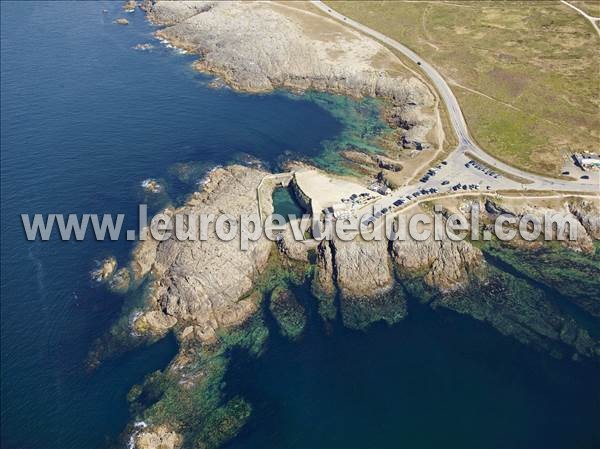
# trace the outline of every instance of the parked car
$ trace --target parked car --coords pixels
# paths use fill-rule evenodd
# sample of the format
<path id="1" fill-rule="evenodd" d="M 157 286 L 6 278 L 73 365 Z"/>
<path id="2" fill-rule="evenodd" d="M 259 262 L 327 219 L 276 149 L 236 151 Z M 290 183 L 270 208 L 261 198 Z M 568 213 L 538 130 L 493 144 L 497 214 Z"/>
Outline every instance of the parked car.
<path id="1" fill-rule="evenodd" d="M 579 178 L 581 179 L 589 179 L 589 176 L 588 175 L 584 175 Z"/>

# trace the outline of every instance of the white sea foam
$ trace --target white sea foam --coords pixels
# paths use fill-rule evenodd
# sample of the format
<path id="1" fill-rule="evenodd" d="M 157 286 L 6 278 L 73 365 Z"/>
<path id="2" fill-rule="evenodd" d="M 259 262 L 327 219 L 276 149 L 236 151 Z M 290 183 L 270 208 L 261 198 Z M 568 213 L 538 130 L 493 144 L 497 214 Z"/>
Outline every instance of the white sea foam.
<path id="1" fill-rule="evenodd" d="M 135 430 L 131 435 L 128 441 L 128 449 L 135 449 L 135 438 L 139 432 L 139 430 Z M 147 427 L 147 424 L 143 421 L 139 421 L 134 423 L 134 428 L 137 429 L 142 429 Z"/>
<path id="2" fill-rule="evenodd" d="M 157 38 L 161 44 L 162 43 L 166 48 L 174 50 L 176 53 L 181 54 L 186 54 L 190 53 L 187 50 L 178 48 L 170 43 L 168 40 L 160 37 L 157 37 Z"/>
<path id="3" fill-rule="evenodd" d="M 198 186 L 201 187 L 205 186 L 207 184 L 211 181 L 210 175 L 220 168 L 222 168 L 222 165 L 216 165 L 216 166 L 209 170 L 198 182 Z"/>
<path id="4" fill-rule="evenodd" d="M 143 311 L 136 311 L 130 316 L 129 321 L 129 326 L 131 329 L 130 335 L 134 337 L 140 337 L 140 334 L 136 333 L 134 329 L 134 324 L 137 319 L 143 315 Z"/>
<path id="5" fill-rule="evenodd" d="M 147 178 L 149 179 L 146 179 L 141 182 L 141 186 L 147 191 L 154 193 L 158 193 L 162 190 L 162 186 L 155 180 L 151 178 Z"/>

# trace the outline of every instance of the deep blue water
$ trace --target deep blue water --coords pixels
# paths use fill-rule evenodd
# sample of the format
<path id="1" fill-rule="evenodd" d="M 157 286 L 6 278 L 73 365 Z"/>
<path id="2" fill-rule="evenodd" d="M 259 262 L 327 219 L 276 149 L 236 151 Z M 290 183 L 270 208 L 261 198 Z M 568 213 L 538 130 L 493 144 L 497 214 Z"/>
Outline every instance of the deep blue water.
<path id="1" fill-rule="evenodd" d="M 126 263 L 132 242 L 59 242 L 26 242 L 19 218 L 20 213 L 126 213 L 124 227 L 136 227 L 136 205 L 147 200 L 154 209 L 183 198 L 210 167 L 253 155 L 272 167 L 291 153 L 313 158 L 350 141 L 363 109 L 367 123 L 376 107 L 367 101 L 355 108 L 350 101 L 330 96 L 292 98 L 289 94 L 245 95 L 206 86 L 211 79 L 190 69 L 191 58 L 158 46 L 140 12 L 127 16 L 132 23 L 124 28 L 111 22 L 120 15 L 120 3 L 63 2 L 2 2 L 1 143 L 1 342 L 1 448 L 102 448 L 114 441 L 129 419 L 125 393 L 147 373 L 165 366 L 177 349 L 172 337 L 109 361 L 92 373 L 85 372 L 84 361 L 95 339 L 102 335 L 118 315 L 124 298 L 108 293 L 89 279 L 95 261 L 109 254 Z M 228 389 L 246 395 L 255 411 L 240 435 L 227 446 L 231 448 L 402 447 L 599 447 L 600 402 L 596 367 L 555 360 L 500 335 L 486 325 L 448 313 L 438 313 L 411 303 L 409 318 L 394 327 L 378 325 L 365 334 L 335 326 L 324 328 L 314 316 L 314 299 L 302 288 L 296 292 L 312 312 L 309 329 L 300 341 L 293 344 L 273 335 L 263 356 L 255 360 L 239 355 L 228 377 Z M 160 179 L 169 194 L 145 197 L 139 183 L 146 178 Z M 133 45 L 150 41 L 158 47 L 152 52 L 134 51 Z M 295 205 L 284 195 L 279 198 L 281 210 L 294 211 Z M 357 132 L 367 136 L 381 125 L 375 124 Z M 352 127 L 343 119 L 351 115 Z"/>
<path id="2" fill-rule="evenodd" d="M 2 448 L 99 448 L 122 430 L 128 419 L 125 395 L 132 384 L 141 380 L 144 374 L 166 365 L 176 349 L 172 339 L 111 362 L 92 374 L 85 373 L 84 360 L 94 340 L 106 331 L 119 312 L 123 299 L 93 284 L 89 276 L 96 260 L 113 253 L 123 265 L 132 247 L 132 242 L 97 242 L 89 238 L 82 242 L 26 242 L 19 218 L 20 213 L 126 213 L 125 227 L 136 227 L 136 204 L 145 199 L 158 208 L 167 198 L 145 198 L 139 183 L 150 176 L 164 181 L 174 201 L 192 190 L 207 168 L 239 158 L 238 153 L 248 153 L 274 165 L 285 151 L 311 156 L 322 152 L 321 142 L 335 140 L 343 125 L 314 101 L 292 100 L 286 95 L 240 95 L 229 90 L 206 87 L 210 79 L 191 70 L 192 57 L 179 55 L 152 39 L 153 28 L 146 23 L 140 11 L 126 16 L 132 23 L 125 27 L 111 23 L 120 14 L 120 3 L 62 2 L 2 2 L 1 145 L 2 232 L 1 250 L 2 368 Z M 178 163 L 198 163 L 189 179 L 173 175 Z M 153 52 L 133 51 L 133 45 L 150 41 L 158 47 Z"/>
<path id="3" fill-rule="evenodd" d="M 253 413 L 245 428 L 225 449 L 327 448 L 331 449 L 396 448 L 598 448 L 600 443 L 600 393 L 597 367 L 554 359 L 502 335 L 486 324 L 443 310 L 436 311 L 408 296 L 408 316 L 394 326 L 376 322 L 367 332 L 346 329 L 338 323 L 325 324 L 317 317 L 316 300 L 305 286 L 292 290 L 308 311 L 309 323 L 300 341 L 291 343 L 272 328 L 266 349 L 258 360 L 236 350 L 232 356 L 234 363 L 226 378 L 230 394 L 242 394 L 253 406 Z"/>

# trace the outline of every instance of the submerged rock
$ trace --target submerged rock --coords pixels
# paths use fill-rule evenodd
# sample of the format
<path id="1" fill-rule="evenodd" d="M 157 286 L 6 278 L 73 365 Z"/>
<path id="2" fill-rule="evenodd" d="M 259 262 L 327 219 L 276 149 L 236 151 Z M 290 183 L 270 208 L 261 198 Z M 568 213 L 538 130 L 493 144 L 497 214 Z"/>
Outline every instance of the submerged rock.
<path id="1" fill-rule="evenodd" d="M 131 278 L 130 273 L 128 268 L 123 267 L 115 272 L 110 281 L 109 286 L 110 284 L 110 289 L 116 292 L 124 292 L 128 290 L 130 283 Z"/>
<path id="2" fill-rule="evenodd" d="M 486 254 L 498 260 L 515 271 L 528 278 L 558 292 L 563 297 L 595 317 L 600 317 L 600 264 L 598 255 L 591 256 L 556 245 L 546 244 L 534 249 L 517 248 L 512 245 L 492 242 L 482 247 Z"/>
<path id="3" fill-rule="evenodd" d="M 559 309 L 538 290 L 531 287 L 526 282 L 493 268 L 485 279 L 474 282 L 466 289 L 436 298 L 432 304 L 433 307 L 444 307 L 489 323 L 503 334 L 511 336 L 523 343 L 542 349 L 559 358 L 576 353 L 589 357 L 600 357 L 600 345 L 591 338 L 587 330 L 579 326 L 573 318 Z"/>
<path id="4" fill-rule="evenodd" d="M 304 308 L 298 301 L 291 291 L 284 288 L 275 288 L 270 295 L 269 309 L 276 321 L 282 334 L 286 337 L 292 339 L 298 338 L 302 333 L 306 324 L 306 316 Z"/>
<path id="5" fill-rule="evenodd" d="M 393 324 L 405 318 L 407 314 L 407 305 L 401 289 L 397 289 L 369 298 L 352 298 L 346 297 L 341 300 L 340 305 L 340 309 L 342 321 L 345 327 L 363 330 L 375 322 L 382 321 Z"/>

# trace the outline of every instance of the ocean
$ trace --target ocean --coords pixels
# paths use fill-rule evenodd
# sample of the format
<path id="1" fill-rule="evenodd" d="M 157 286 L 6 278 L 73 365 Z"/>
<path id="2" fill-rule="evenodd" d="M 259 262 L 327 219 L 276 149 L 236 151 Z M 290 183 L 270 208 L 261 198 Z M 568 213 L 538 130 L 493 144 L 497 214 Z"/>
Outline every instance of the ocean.
<path id="1" fill-rule="evenodd" d="M 125 240 L 97 242 L 90 236 L 83 241 L 27 241 L 19 218 L 21 213 L 124 213 L 124 228 L 137 229 L 137 205 L 144 201 L 154 212 L 169 204 L 179 204 L 196 188 L 211 168 L 233 162 L 259 161 L 273 169 L 289 158 L 305 158 L 342 171 L 335 152 L 350 145 L 369 147 L 370 137 L 385 129 L 378 117 L 378 103 L 320 94 L 294 95 L 284 92 L 254 95 L 208 86 L 213 79 L 190 68 L 195 58 L 166 47 L 152 37 L 153 29 L 141 12 L 123 13 L 120 2 L 1 2 L 1 7 L 1 311 L 1 447 L 5 449 L 89 449 L 114 447 L 130 418 L 126 397 L 128 390 L 148 373 L 165 367 L 178 350 L 173 336 L 113 358 L 89 373 L 84 362 L 96 339 L 105 334 L 123 307 L 124 297 L 111 293 L 90 278 L 90 273 L 105 256 L 114 255 L 121 266 L 126 265 L 134 243 Z M 365 332 L 323 325 L 313 313 L 314 300 L 306 288 L 298 287 L 297 295 L 310 311 L 308 329 L 299 342 L 289 342 L 273 332 L 260 358 L 237 354 L 227 375 L 227 390 L 248 398 L 254 410 L 249 422 L 227 448 L 467 447 L 592 447 L 600 445 L 598 366 L 556 360 L 500 334 L 484 324 L 449 312 L 437 312 L 412 301 L 409 318 L 393 326 L 377 324 Z M 146 179 L 155 179 L 166 188 L 161 194 L 147 194 L 141 186 Z M 284 193 L 277 193 L 283 211 L 297 210 Z M 112 22 L 123 15 L 131 22 L 127 27 Z M 151 43 L 151 50 L 135 50 L 134 45 Z"/>

